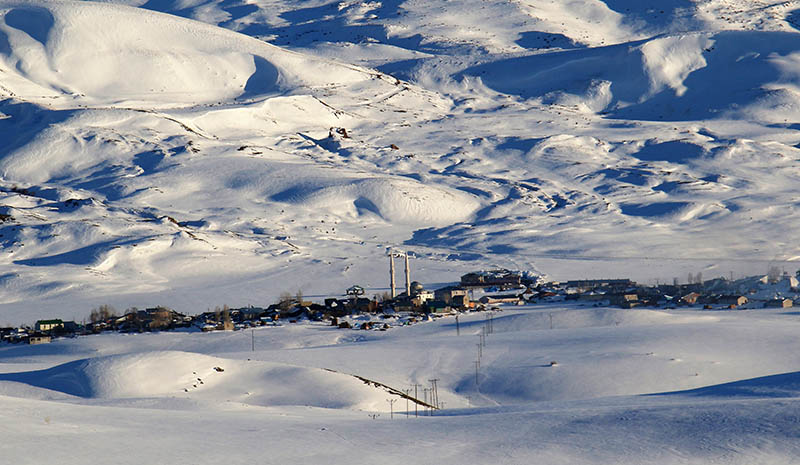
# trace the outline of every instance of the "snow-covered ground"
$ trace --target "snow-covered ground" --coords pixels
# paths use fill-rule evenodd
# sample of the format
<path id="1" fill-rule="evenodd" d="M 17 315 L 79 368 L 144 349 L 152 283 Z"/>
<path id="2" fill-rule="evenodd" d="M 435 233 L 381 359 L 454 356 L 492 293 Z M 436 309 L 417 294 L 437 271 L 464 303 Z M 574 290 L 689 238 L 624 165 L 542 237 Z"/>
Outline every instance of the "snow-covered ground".
<path id="1" fill-rule="evenodd" d="M 701 464 L 793 464 L 800 455 L 798 312 L 783 310 L 735 311 L 665 311 L 553 306 L 509 307 L 493 314 L 491 330 L 479 357 L 479 334 L 488 326 L 486 313 L 462 314 L 457 328 L 452 316 L 383 331 L 346 330 L 310 323 L 258 328 L 254 331 L 85 336 L 37 346 L 0 345 L 0 455 L 5 463 L 198 463 L 382 463 Z M 412 394 L 416 383 L 419 399 L 430 399 L 431 380 L 437 379 L 438 401 L 445 407 L 428 417 L 401 398 L 351 376 L 360 376 Z M 476 381 L 475 360 L 481 360 Z"/>
<path id="2" fill-rule="evenodd" d="M 427 285 L 456 281 L 463 272 L 495 266 L 546 273 L 553 278 L 626 277 L 646 283 L 694 275 L 742 277 L 776 267 L 795 272 L 800 133 L 800 2 L 754 0 L 572 0 L 389 0 L 379 1 L 271 0 L 0 0 L 0 326 L 30 323 L 40 318 L 84 319 L 100 303 L 122 308 L 165 305 L 188 314 L 219 306 L 266 305 L 298 289 L 315 301 L 359 283 L 371 294 L 387 290 L 386 249 L 395 246 L 413 252 L 412 277 Z M 458 335 L 453 317 L 382 332 L 341 330 L 313 323 L 262 328 L 253 331 L 89 336 L 37 346 L 0 346 L 0 463 L 292 463 L 793 464 L 800 456 L 798 313 L 790 309 L 711 312 L 560 307 L 511 308 L 497 315 L 485 347 L 477 348 L 485 314 L 462 316 Z M 405 417 L 406 401 L 350 375 L 361 376 L 427 398 L 431 380 L 436 378 L 443 409 L 431 417 Z"/>
<path id="3" fill-rule="evenodd" d="M 798 165 L 799 6 L 796 2 L 677 0 L 652 4 L 627 0 L 425 1 L 339 2 L 279 0 L 85 1 L 1 0 L 0 5 L 0 285 L 0 322 L 16 324 L 48 317 L 81 318 L 102 302 L 121 308 L 162 304 L 192 314 L 217 305 L 270 304 L 282 291 L 338 295 L 355 283 L 377 294 L 387 289 L 385 248 L 398 247 L 414 252 L 414 277 L 425 283 L 455 281 L 462 272 L 494 266 L 543 272 L 556 279 L 621 276 L 644 282 L 666 281 L 701 272 L 707 277 L 764 273 L 773 265 L 794 272 Z"/>

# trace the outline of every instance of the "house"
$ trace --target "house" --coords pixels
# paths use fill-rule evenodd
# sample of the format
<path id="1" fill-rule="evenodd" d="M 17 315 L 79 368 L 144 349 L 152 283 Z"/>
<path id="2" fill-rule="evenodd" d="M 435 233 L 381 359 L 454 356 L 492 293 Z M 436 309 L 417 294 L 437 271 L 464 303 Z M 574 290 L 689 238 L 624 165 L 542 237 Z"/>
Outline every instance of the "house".
<path id="1" fill-rule="evenodd" d="M 342 317 L 351 314 L 351 308 L 348 300 L 345 299 L 329 298 L 324 299 L 324 304 L 326 309 L 326 313 L 334 317 Z"/>
<path id="2" fill-rule="evenodd" d="M 145 328 L 149 325 L 152 320 L 146 311 L 133 308 L 125 314 L 114 321 L 114 327 L 123 332 L 143 332 Z"/>
<path id="3" fill-rule="evenodd" d="M 254 321 L 259 319 L 261 315 L 265 313 L 265 309 L 258 307 L 249 306 L 240 308 L 230 309 L 229 314 L 231 319 L 236 323 L 242 323 L 248 321 Z"/>
<path id="4" fill-rule="evenodd" d="M 608 296 L 610 304 L 613 305 L 619 306 L 623 308 L 632 308 L 640 304 L 637 294 L 623 293 L 618 294 L 612 294 Z"/>
<path id="5" fill-rule="evenodd" d="M 165 307 L 157 307 L 145 309 L 146 315 L 143 319 L 143 323 L 150 329 L 153 330 L 168 329 L 173 323 L 174 318 L 172 310 Z"/>
<path id="6" fill-rule="evenodd" d="M 480 298 L 479 302 L 485 305 L 496 304 L 519 304 L 521 300 L 520 296 L 514 295 L 485 295 Z"/>
<path id="7" fill-rule="evenodd" d="M 575 280 L 567 281 L 564 285 L 565 288 L 574 290 L 577 292 L 586 292 L 597 289 L 607 289 L 616 292 L 621 292 L 631 287 L 635 286 L 635 283 L 629 279 L 597 279 L 593 280 Z"/>
<path id="8" fill-rule="evenodd" d="M 461 287 L 498 287 L 504 289 L 518 288 L 522 286 L 522 276 L 518 273 L 503 269 L 494 270 L 474 272 L 468 273 L 462 276 L 460 281 Z"/>
<path id="9" fill-rule="evenodd" d="M 433 292 L 425 290 L 421 283 L 415 281 L 411 283 L 410 288 L 412 300 L 412 304 L 417 307 L 421 307 L 428 301 L 434 300 L 435 296 Z"/>
<path id="10" fill-rule="evenodd" d="M 11 327 L 3 327 L 5 328 L 0 328 L 0 339 L 5 340 L 9 340 L 16 330 L 15 328 Z"/>
<path id="11" fill-rule="evenodd" d="M 701 296 L 701 294 L 697 292 L 690 292 L 679 299 L 680 303 L 689 305 L 693 305 L 697 304 L 698 300 Z"/>
<path id="12" fill-rule="evenodd" d="M 578 301 L 587 302 L 597 302 L 606 300 L 610 297 L 606 294 L 592 293 L 584 293 L 582 294 L 578 294 L 577 299 Z"/>
<path id="13" fill-rule="evenodd" d="M 547 302 L 559 301 L 564 299 L 564 296 L 550 290 L 542 290 L 537 293 L 534 297 L 534 299 Z"/>
<path id="14" fill-rule="evenodd" d="M 744 296 L 738 295 L 721 295 L 716 300 L 716 304 L 723 305 L 733 308 L 744 305 L 748 302 L 748 298 Z"/>
<path id="15" fill-rule="evenodd" d="M 64 321 L 62 331 L 66 334 L 74 334 L 80 331 L 83 331 L 84 329 L 82 326 L 74 321 Z"/>
<path id="16" fill-rule="evenodd" d="M 429 313 L 435 313 L 439 314 L 451 312 L 452 309 L 449 304 L 442 300 L 434 300 L 426 303 Z"/>
<path id="17" fill-rule="evenodd" d="M 450 306 L 454 308 L 466 309 L 474 307 L 474 302 L 471 302 L 469 295 L 455 295 L 450 302 Z"/>
<path id="18" fill-rule="evenodd" d="M 415 295 L 412 300 L 415 305 L 420 307 L 424 305 L 428 301 L 434 300 L 435 296 L 433 292 L 423 290 Z"/>
<path id="19" fill-rule="evenodd" d="M 797 291 L 799 286 L 798 279 L 795 277 L 784 273 L 776 284 L 776 286 L 780 291 L 785 292 Z"/>
<path id="20" fill-rule="evenodd" d="M 786 298 L 780 298 L 776 299 L 769 300 L 765 302 L 765 308 L 788 308 L 793 307 L 793 300 Z"/>
<path id="21" fill-rule="evenodd" d="M 447 305 L 451 305 L 459 307 L 467 307 L 469 304 L 469 290 L 462 287 L 454 286 L 450 286 L 439 289 L 434 292 L 434 300 L 440 301 L 444 301 Z M 457 298 L 458 302 L 454 302 Z"/>
<path id="22" fill-rule="evenodd" d="M 415 299 L 408 298 L 404 293 L 402 296 L 397 297 L 391 301 L 391 306 L 395 312 L 413 312 L 420 306 L 416 304 Z"/>
<path id="23" fill-rule="evenodd" d="M 533 291 L 530 287 L 526 287 L 526 289 L 521 293 L 519 295 L 520 298 L 525 301 L 530 301 L 534 299 L 536 297 L 537 293 Z"/>
<path id="24" fill-rule="evenodd" d="M 38 320 L 35 324 L 35 330 L 38 332 L 47 332 L 52 331 L 58 328 L 63 328 L 64 324 L 62 320 L 58 319 L 51 320 Z"/>
<path id="25" fill-rule="evenodd" d="M 354 299 L 352 297 L 348 302 L 352 309 L 357 312 L 367 312 L 376 311 L 376 307 L 377 306 L 373 305 L 373 301 L 368 298 L 362 297 L 358 297 Z"/>

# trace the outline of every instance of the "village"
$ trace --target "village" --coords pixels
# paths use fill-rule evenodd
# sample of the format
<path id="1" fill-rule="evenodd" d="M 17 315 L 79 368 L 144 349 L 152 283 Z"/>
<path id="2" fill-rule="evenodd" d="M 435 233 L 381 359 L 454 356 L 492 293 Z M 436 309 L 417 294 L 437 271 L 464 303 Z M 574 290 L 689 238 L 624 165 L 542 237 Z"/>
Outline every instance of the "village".
<path id="1" fill-rule="evenodd" d="M 385 331 L 390 328 L 467 312 L 500 311 L 505 306 L 514 306 L 561 303 L 576 306 L 615 307 L 630 309 L 641 307 L 670 310 L 680 309 L 725 310 L 793 307 L 795 301 L 800 298 L 800 270 L 794 276 L 773 267 L 767 274 L 734 280 L 722 277 L 703 281 L 701 274 L 689 275 L 688 283 L 679 284 L 676 277 L 672 284 L 641 285 L 630 279 L 596 279 L 549 281 L 533 273 L 500 269 L 472 272 L 462 275 L 459 282 L 430 291 L 419 282 L 410 280 L 408 257 L 405 253 L 390 254 L 390 292 L 368 298 L 363 287 L 355 285 L 347 289 L 343 295 L 326 298 L 321 302 L 306 301 L 301 292 L 295 294 L 283 293 L 277 302 L 265 307 L 250 306 L 235 308 L 226 306 L 194 315 L 187 315 L 161 305 L 144 309 L 131 308 L 119 315 L 114 308 L 104 305 L 92 310 L 89 320 L 81 323 L 59 319 L 38 320 L 32 325 L 0 328 L 0 340 L 4 343 L 42 344 L 51 342 L 53 338 L 83 336 L 107 332 L 136 333 L 159 331 L 234 331 L 263 326 L 316 322 L 344 329 Z M 405 258 L 405 289 L 398 294 L 395 282 L 394 258 Z"/>

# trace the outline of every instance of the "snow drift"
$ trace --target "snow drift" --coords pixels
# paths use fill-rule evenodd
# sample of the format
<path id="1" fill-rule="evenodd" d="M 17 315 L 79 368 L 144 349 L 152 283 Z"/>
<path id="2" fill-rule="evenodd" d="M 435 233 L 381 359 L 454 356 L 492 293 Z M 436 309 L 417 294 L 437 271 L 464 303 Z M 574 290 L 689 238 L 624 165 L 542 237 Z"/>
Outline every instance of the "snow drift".
<path id="1" fill-rule="evenodd" d="M 86 2 L 48 1 L 0 1 L 0 68 L 4 73 L 3 86 L 13 95 L 35 100 L 76 105 L 80 103 L 98 105 L 145 102 L 149 105 L 164 106 L 213 103 L 236 98 L 247 98 L 290 91 L 302 85 L 319 85 L 331 82 L 353 82 L 366 79 L 368 75 L 353 68 L 305 57 L 223 29 L 169 15 L 124 6 Z"/>
<path id="2" fill-rule="evenodd" d="M 701 32 L 672 35 L 596 48 L 569 50 L 504 60 L 468 69 L 457 76 L 479 76 L 485 85 L 500 92 L 539 99 L 546 104 L 556 104 L 623 119 L 668 120 L 686 121 L 727 116 L 744 117 L 766 105 L 779 106 L 779 102 L 788 103 L 796 99 L 796 77 L 800 71 L 800 63 L 796 52 L 800 44 L 800 35 L 793 33 L 741 31 Z"/>
<path id="3" fill-rule="evenodd" d="M 91 358 L 67 363 L 43 371 L 16 373 L 0 375 L 0 381 L 12 381 L 84 398 L 107 399 L 166 397 L 185 397 L 220 402 L 238 402 L 260 406 L 310 406 L 326 408 L 371 409 L 382 409 L 384 391 L 369 387 L 354 377 L 324 370 L 272 363 L 222 359 L 210 356 L 183 352 L 165 351 Z"/>

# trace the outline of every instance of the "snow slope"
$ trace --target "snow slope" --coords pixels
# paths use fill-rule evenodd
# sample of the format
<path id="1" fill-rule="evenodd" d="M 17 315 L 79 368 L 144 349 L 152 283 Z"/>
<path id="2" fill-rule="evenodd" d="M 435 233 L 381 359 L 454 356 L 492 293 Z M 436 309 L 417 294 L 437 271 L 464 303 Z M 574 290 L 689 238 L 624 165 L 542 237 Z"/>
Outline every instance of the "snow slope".
<path id="1" fill-rule="evenodd" d="M 800 252 L 789 234 L 796 226 L 798 60 L 795 4 L 714 0 L 661 2 L 658 7 L 631 1 L 445 1 L 331 2 L 186 0 L 67 1 L 8 0 L 0 3 L 0 191 L 2 258 L 0 320 L 15 323 L 56 316 L 79 319 L 100 302 L 122 308 L 163 304 L 192 314 L 217 305 L 267 305 L 282 292 L 301 290 L 307 295 L 337 295 L 356 282 L 375 294 L 386 291 L 385 249 L 397 246 L 414 252 L 415 279 L 429 283 L 455 281 L 464 271 L 495 266 L 540 271 L 556 278 L 627 276 L 642 282 L 668 281 L 701 271 L 706 276 L 753 274 L 776 264 L 791 271 Z"/>
<path id="2" fill-rule="evenodd" d="M 243 462 L 262 459 L 285 463 L 443 463 L 476 464 L 489 462 L 558 464 L 753 463 L 792 464 L 798 455 L 798 400 L 797 313 L 783 309 L 751 311 L 678 311 L 626 310 L 553 305 L 509 308 L 493 314 L 493 327 L 479 356 L 477 345 L 487 314 L 461 314 L 459 335 L 452 317 L 381 331 L 342 330 L 312 323 L 257 328 L 254 332 L 111 334 L 58 340 L 46 346 L 0 346 L 0 430 L 4 436 L 2 456 L 17 463 L 36 463 L 57 458 L 66 464 L 113 460 L 124 463 L 194 463 Z M 365 384 L 350 373 L 376 381 L 430 399 L 431 379 L 437 379 L 438 399 L 445 406 L 432 417 L 384 389 Z M 480 359 L 477 383 L 474 363 Z"/>
<path id="3" fill-rule="evenodd" d="M 383 398 L 377 390 L 352 377 L 320 370 L 258 362 L 248 363 L 173 351 L 119 355 L 74 361 L 45 370 L 7 375 L 5 380 L 29 385 L 78 397 L 93 399 L 112 399 L 174 397 L 182 396 L 194 400 L 200 399 L 209 402 L 234 402 L 258 406 L 301 405 L 325 408 L 380 409 Z"/>
<path id="4" fill-rule="evenodd" d="M 337 82 L 346 84 L 366 80 L 365 71 L 308 58 L 205 24 L 114 5 L 67 2 L 4 2 L 4 22 L 0 38 L 5 54 L 6 92 L 34 101 L 38 99 L 68 100 L 64 105 L 73 108 L 82 105 L 134 105 L 177 106 L 212 103 L 226 100 L 281 93 L 299 86 L 319 86 Z"/>

